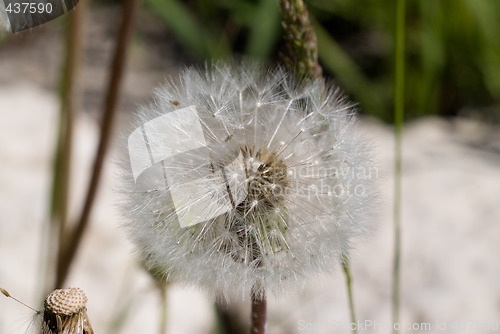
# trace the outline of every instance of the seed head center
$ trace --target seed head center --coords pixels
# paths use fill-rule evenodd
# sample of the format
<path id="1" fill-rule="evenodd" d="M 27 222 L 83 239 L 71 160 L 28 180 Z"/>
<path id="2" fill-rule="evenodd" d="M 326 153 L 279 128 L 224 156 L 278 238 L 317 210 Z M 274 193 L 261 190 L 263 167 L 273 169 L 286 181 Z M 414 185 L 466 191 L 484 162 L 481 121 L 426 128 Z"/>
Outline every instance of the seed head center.
<path id="1" fill-rule="evenodd" d="M 252 210 L 258 210 L 269 211 L 274 209 L 280 205 L 283 201 L 288 183 L 287 176 L 287 168 L 283 160 L 279 158 L 275 152 L 271 152 L 263 149 L 256 149 L 248 146 L 242 149 L 245 160 L 245 170 L 248 182 L 248 191 L 247 198 L 240 204 L 238 209 L 247 213 Z"/>

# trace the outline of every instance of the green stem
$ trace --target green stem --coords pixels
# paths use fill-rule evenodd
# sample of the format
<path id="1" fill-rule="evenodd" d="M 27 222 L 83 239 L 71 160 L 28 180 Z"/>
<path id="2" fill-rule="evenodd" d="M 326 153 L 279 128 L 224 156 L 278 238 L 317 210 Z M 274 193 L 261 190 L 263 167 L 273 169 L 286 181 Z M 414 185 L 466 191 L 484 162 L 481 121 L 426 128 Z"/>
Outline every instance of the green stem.
<path id="1" fill-rule="evenodd" d="M 160 301 L 161 305 L 160 310 L 161 314 L 160 315 L 160 319 L 159 334 L 165 334 L 167 329 L 168 311 L 168 300 L 167 295 L 168 287 L 168 283 L 164 282 L 158 282 L 159 286 L 160 294 Z"/>
<path id="2" fill-rule="evenodd" d="M 357 322 L 355 311 L 353 295 L 352 288 L 352 280 L 350 272 L 350 263 L 346 255 L 342 255 L 342 265 L 343 269 L 346 279 L 346 283 L 348 295 L 349 308 L 350 312 L 351 320 L 351 324 L 356 324 Z M 352 330 L 353 333 L 357 333 L 357 327 L 353 325 Z"/>
<path id="3" fill-rule="evenodd" d="M 395 57 L 395 80 L 394 95 L 395 121 L 395 157 L 394 198 L 394 236 L 395 244 L 393 268 L 393 307 L 392 311 L 393 323 L 399 323 L 400 315 L 400 271 L 401 249 L 401 196 L 402 146 L 402 136 L 404 116 L 404 97 L 405 59 L 405 0 L 398 0 L 397 4 L 396 33 L 395 46 L 396 44 Z M 394 329 L 394 333 L 399 332 Z"/>

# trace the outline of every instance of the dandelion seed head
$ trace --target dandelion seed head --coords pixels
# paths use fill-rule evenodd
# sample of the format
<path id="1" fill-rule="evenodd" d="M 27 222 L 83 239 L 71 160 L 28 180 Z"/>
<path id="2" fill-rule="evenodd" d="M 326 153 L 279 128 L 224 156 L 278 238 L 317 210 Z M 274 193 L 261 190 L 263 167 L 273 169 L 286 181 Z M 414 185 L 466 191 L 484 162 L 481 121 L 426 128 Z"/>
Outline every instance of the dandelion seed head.
<path id="1" fill-rule="evenodd" d="M 374 195 L 373 178 L 360 176 L 351 170 L 369 170 L 372 164 L 368 142 L 355 131 L 354 107 L 335 88 L 323 82 L 295 80 L 283 67 L 267 70 L 257 63 L 245 62 L 238 64 L 216 62 L 199 69 L 188 68 L 181 74 L 179 83 L 170 82 L 156 90 L 154 102 L 139 109 L 135 128 L 128 140 L 130 161 L 124 162 L 124 211 L 130 236 L 149 267 L 161 270 L 166 278 L 203 287 L 210 295 L 225 298 L 232 292 L 261 294 L 264 290 L 276 294 L 287 291 L 289 286 L 301 287 L 307 278 L 324 271 L 331 271 L 348 250 L 353 240 L 366 233 Z M 364 188 L 363 196 L 357 196 L 356 188 Z M 131 143 L 135 143 L 143 149 L 131 150 Z M 168 118 L 168 122 L 161 123 L 162 116 Z M 140 167 L 140 173 L 133 172 Z"/>

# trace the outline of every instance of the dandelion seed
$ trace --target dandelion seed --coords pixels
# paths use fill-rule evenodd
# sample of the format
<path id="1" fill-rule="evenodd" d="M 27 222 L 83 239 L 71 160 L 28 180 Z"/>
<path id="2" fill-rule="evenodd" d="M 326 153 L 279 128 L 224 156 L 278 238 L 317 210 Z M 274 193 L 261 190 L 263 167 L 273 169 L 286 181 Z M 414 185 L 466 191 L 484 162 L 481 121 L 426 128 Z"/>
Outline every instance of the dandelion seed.
<path id="1" fill-rule="evenodd" d="M 367 222 L 373 202 L 373 179 L 356 177 L 355 173 L 336 174 L 331 172 L 350 168 L 369 168 L 371 164 L 368 141 L 356 134 L 354 110 L 338 90 L 323 82 L 295 80 L 285 69 L 264 70 L 260 65 L 248 62 L 236 65 L 220 62 L 208 65 L 202 70 L 189 68 L 181 75 L 180 84 L 169 83 L 156 90 L 155 102 L 138 110 L 136 129 L 130 135 L 128 145 L 130 161 L 125 162 L 124 210 L 130 237 L 142 254 L 148 267 L 161 270 L 166 278 L 201 286 L 214 297 L 227 298 L 230 291 L 261 296 L 267 291 L 276 294 L 301 286 L 307 278 L 324 271 L 331 271 L 348 250 L 352 241 L 368 230 Z M 355 196 L 355 187 L 363 187 L 365 196 Z M 182 106 L 174 105 L 171 100 L 182 100 Z M 334 195 L 339 188 L 343 196 Z"/>
<path id="2" fill-rule="evenodd" d="M 38 311 L 21 301 L 14 297 L 10 295 L 10 293 L 6 290 L 2 288 L 0 288 L 0 292 L 5 295 L 5 296 L 14 300 L 24 306 L 34 311 L 38 314 L 41 312 L 39 311 Z"/>

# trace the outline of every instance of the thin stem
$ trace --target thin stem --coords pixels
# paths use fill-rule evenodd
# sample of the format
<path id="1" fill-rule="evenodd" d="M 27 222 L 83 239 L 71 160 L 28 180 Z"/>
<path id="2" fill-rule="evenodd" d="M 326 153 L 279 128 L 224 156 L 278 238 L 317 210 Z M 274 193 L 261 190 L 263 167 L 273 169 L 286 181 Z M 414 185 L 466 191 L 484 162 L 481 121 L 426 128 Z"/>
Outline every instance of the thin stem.
<path id="1" fill-rule="evenodd" d="M 110 80 L 108 86 L 101 131 L 98 149 L 95 157 L 92 174 L 84 206 L 77 225 L 69 240 L 66 244 L 65 251 L 60 253 L 57 270 L 56 287 L 61 287 L 67 276 L 72 261 L 76 253 L 88 223 L 90 215 L 97 192 L 104 160 L 107 152 L 109 142 L 121 85 L 126 58 L 128 45 L 132 35 L 135 18 L 140 0 L 125 0 L 123 11 L 122 22 L 118 32 L 118 37 L 114 53 Z"/>
<path id="2" fill-rule="evenodd" d="M 160 310 L 161 314 L 160 315 L 160 319 L 159 334 L 165 334 L 167 329 L 168 311 L 168 300 L 167 295 L 168 287 L 168 283 L 164 282 L 158 282 L 160 293 L 160 301 L 161 305 Z"/>
<path id="3" fill-rule="evenodd" d="M 265 334 L 267 318 L 266 320 L 266 312 L 267 306 L 266 297 L 263 295 L 258 295 L 252 292 L 251 297 L 251 327 L 250 334 Z"/>
<path id="4" fill-rule="evenodd" d="M 393 268 L 393 307 L 392 311 L 393 323 L 399 323 L 400 315 L 400 274 L 401 240 L 401 198 L 402 142 L 402 136 L 404 116 L 404 99 L 405 43 L 404 39 L 405 33 L 405 0 L 398 0 L 397 4 L 396 33 L 396 38 L 395 43 L 396 47 L 395 56 L 395 92 L 394 96 L 395 116 L 395 157 L 394 198 L 394 231 L 395 245 Z M 393 330 L 395 334 L 399 330 Z"/>
<path id="5" fill-rule="evenodd" d="M 73 143 L 73 132 L 75 119 L 78 112 L 80 98 L 78 80 L 81 63 L 81 57 L 83 41 L 83 23 L 86 7 L 86 1 L 82 1 L 78 8 L 69 12 L 66 16 L 65 27 L 65 54 L 64 63 L 61 70 L 62 74 L 60 80 L 60 100 L 61 104 L 58 136 L 53 173 L 53 182 L 51 196 L 50 218 L 48 229 L 49 237 L 42 240 L 58 240 L 58 242 L 51 242 L 43 245 L 42 256 L 43 270 L 53 272 L 53 268 L 49 268 L 47 259 L 55 254 L 59 254 L 62 250 L 66 232 L 68 213 L 68 206 L 70 195 L 71 163 L 71 155 Z M 44 291 L 47 287 L 45 281 L 42 285 Z"/>
<path id="6" fill-rule="evenodd" d="M 346 279 L 346 284 L 348 295 L 349 308 L 350 312 L 351 320 L 351 324 L 356 324 L 357 322 L 355 311 L 353 295 L 352 288 L 352 280 L 350 272 L 350 264 L 348 259 L 346 255 L 342 255 L 342 265 L 343 269 Z M 357 326 L 352 326 L 352 331 L 353 333 L 357 333 Z"/>
<path id="7" fill-rule="evenodd" d="M 81 63 L 82 35 L 82 29 L 83 13 L 80 7 L 68 13 L 68 29 L 66 35 L 66 54 L 61 81 L 61 118 L 59 131 L 60 135 L 58 145 L 58 162 L 59 172 L 55 179 L 53 211 L 54 218 L 59 220 L 59 241 L 63 240 L 66 225 L 69 196 L 70 181 L 71 157 L 74 123 L 78 107 L 78 87 L 77 83 L 78 71 Z"/>
<path id="8" fill-rule="evenodd" d="M 286 43 L 287 55 L 282 54 L 280 55 L 286 65 L 293 69 L 298 76 L 308 76 L 320 79 L 322 78 L 322 69 L 318 61 L 318 50 L 316 34 L 312 25 L 308 10 L 303 0 L 279 0 L 283 18 L 282 23 L 284 30 L 284 39 Z"/>

